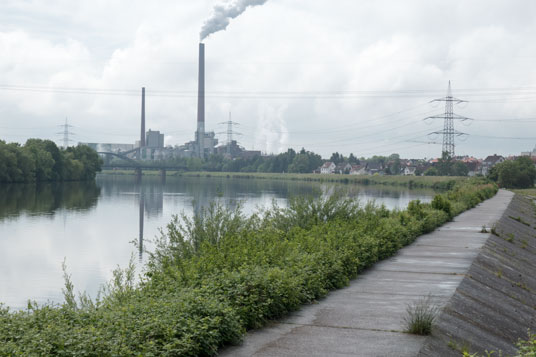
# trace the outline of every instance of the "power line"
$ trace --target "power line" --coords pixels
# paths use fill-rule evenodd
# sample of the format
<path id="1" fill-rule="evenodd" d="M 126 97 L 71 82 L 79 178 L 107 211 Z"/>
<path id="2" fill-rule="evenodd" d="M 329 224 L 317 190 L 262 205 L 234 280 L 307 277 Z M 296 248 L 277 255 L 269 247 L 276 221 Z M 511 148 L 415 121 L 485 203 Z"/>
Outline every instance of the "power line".
<path id="1" fill-rule="evenodd" d="M 423 89 L 404 89 L 400 90 L 342 90 L 320 91 L 255 91 L 247 90 L 229 91 L 207 91 L 206 95 L 210 97 L 221 98 L 256 99 L 342 99 L 369 98 L 418 97 L 422 98 L 439 93 L 435 90 Z M 0 90 L 45 93 L 72 94 L 105 95 L 138 96 L 138 91 L 129 89 L 113 89 L 57 87 L 25 85 L 0 84 Z M 515 96 L 511 100 L 519 99 L 524 100 L 534 100 L 536 95 L 536 87 L 532 86 L 510 88 L 474 88 L 457 90 L 465 96 L 477 97 L 500 96 L 497 100 L 504 100 L 504 96 Z M 154 90 L 147 96 L 158 97 L 195 98 L 198 94 L 193 90 Z M 514 98 L 522 94 L 526 97 Z M 525 95 L 532 95 L 530 98 Z"/>

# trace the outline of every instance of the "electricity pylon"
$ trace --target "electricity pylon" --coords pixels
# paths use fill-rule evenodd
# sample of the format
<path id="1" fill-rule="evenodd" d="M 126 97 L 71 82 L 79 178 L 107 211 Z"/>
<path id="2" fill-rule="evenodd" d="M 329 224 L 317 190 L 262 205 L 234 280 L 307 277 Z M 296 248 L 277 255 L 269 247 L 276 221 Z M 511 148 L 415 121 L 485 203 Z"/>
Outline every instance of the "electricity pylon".
<path id="1" fill-rule="evenodd" d="M 445 113 L 432 116 L 425 118 L 425 120 L 430 119 L 444 119 L 444 126 L 443 130 L 430 133 L 429 135 L 434 134 L 443 134 L 442 153 L 446 152 L 452 159 L 455 155 L 455 136 L 469 135 L 454 129 L 454 120 L 458 120 L 462 121 L 473 120 L 473 119 L 456 114 L 453 111 L 454 104 L 462 103 L 467 101 L 452 97 L 451 84 L 449 79 L 447 95 L 446 97 L 433 100 L 430 102 L 445 102 Z"/>
<path id="2" fill-rule="evenodd" d="M 239 125 L 239 123 L 231 121 L 231 114 L 229 111 L 229 119 L 228 121 L 219 123 L 220 124 L 227 124 L 227 132 L 226 130 L 227 138 L 227 154 L 231 156 L 231 147 L 233 139 L 233 134 L 236 135 L 241 135 L 243 134 L 233 131 L 233 125 Z M 218 134 L 224 134 L 223 132 L 219 132 Z"/>
<path id="3" fill-rule="evenodd" d="M 57 134 L 62 134 L 63 136 L 63 149 L 66 149 L 68 146 L 70 141 L 73 141 L 69 139 L 69 135 L 75 135 L 75 134 L 69 131 L 69 128 L 74 126 L 68 124 L 68 120 L 66 117 L 65 122 L 65 124 L 59 126 L 64 128 L 62 132 L 58 132 Z"/>

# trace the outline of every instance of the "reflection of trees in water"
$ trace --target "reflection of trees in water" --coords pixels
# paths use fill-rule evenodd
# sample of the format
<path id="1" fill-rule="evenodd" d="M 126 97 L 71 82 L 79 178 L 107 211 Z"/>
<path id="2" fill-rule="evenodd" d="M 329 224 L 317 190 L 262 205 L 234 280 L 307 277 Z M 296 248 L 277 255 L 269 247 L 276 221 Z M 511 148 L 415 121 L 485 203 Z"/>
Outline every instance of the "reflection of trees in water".
<path id="1" fill-rule="evenodd" d="M 371 185 L 363 186 L 347 185 L 346 191 L 349 196 L 352 197 L 362 196 L 380 198 L 385 198 L 383 197 L 398 199 L 402 197 L 419 196 L 432 196 L 436 193 L 431 189 L 413 189 L 409 190 L 407 187 L 387 186 L 380 185 L 380 186 Z"/>
<path id="2" fill-rule="evenodd" d="M 85 182 L 44 183 L 34 184 L 9 184 L 0 186 L 0 219 L 7 217 L 15 217 L 25 213 L 33 215 L 47 215 L 54 214 L 57 210 L 62 209 L 77 211 L 90 209 L 96 205 L 100 193 L 100 189 L 93 180 Z"/>
<path id="3" fill-rule="evenodd" d="M 166 191 L 177 192 L 183 192 L 192 198 L 193 210 L 195 214 L 200 214 L 203 208 L 208 208 L 212 202 L 217 201 L 231 209 L 235 209 L 243 201 L 250 199 L 257 199 L 265 195 L 269 195 L 279 198 L 287 198 L 293 196 L 311 195 L 316 197 L 322 194 L 319 184 L 278 180 L 238 179 L 220 177 L 210 178 L 204 178 L 186 177 L 173 180 L 168 179 L 166 186 Z"/>
<path id="4" fill-rule="evenodd" d="M 143 194 L 144 206 L 147 217 L 161 215 L 163 207 L 163 199 L 166 194 L 180 194 L 187 198 L 191 201 L 195 213 L 200 213 L 203 208 L 207 208 L 212 202 L 217 201 L 232 209 L 236 208 L 239 203 L 250 198 L 257 198 L 267 194 L 277 197 L 286 198 L 296 195 L 307 195 L 320 196 L 322 192 L 318 183 L 311 183 L 277 180 L 236 179 L 221 177 L 208 178 L 204 177 L 168 177 L 164 184 L 159 177 L 143 176 L 141 183 L 132 176 L 111 175 L 107 176 L 101 175 L 97 181 L 102 190 L 102 197 L 113 197 L 123 193 Z"/>

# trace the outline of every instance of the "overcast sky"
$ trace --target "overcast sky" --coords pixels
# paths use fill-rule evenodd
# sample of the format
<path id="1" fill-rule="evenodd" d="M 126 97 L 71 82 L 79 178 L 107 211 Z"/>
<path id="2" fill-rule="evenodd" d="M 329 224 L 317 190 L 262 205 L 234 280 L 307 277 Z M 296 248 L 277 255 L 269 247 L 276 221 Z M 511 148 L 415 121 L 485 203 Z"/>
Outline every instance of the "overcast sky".
<path id="1" fill-rule="evenodd" d="M 471 135 L 456 139 L 456 154 L 483 157 L 494 153 L 509 155 L 532 150 L 536 143 L 536 0 L 379 0 L 371 1 L 339 0 L 269 0 L 263 5 L 250 8 L 231 21 L 227 29 L 213 34 L 206 39 L 206 129 L 224 133 L 227 128 L 220 124 L 229 118 L 241 124 L 234 129 L 244 135 L 235 137 L 245 148 L 274 153 L 304 147 L 328 157 L 333 152 L 363 156 L 399 154 L 409 158 L 438 157 L 441 151 L 441 136 L 425 134 L 443 129 L 442 120 L 423 121 L 425 117 L 444 112 L 444 104 L 428 102 L 446 95 L 447 83 L 452 80 L 453 96 L 470 101 L 455 107 L 455 112 L 475 120 L 455 123 L 456 129 Z M 18 142 L 37 137 L 62 143 L 61 126 L 68 117 L 74 141 L 132 143 L 138 139 L 142 85 L 146 87 L 147 128 L 165 133 L 166 145 L 174 145 L 193 140 L 196 124 L 197 63 L 199 32 L 219 1 L 160 0 L 156 1 L 126 0 L 1 0 L 0 5 L 0 139 Z M 224 143 L 227 135 L 217 134 Z"/>

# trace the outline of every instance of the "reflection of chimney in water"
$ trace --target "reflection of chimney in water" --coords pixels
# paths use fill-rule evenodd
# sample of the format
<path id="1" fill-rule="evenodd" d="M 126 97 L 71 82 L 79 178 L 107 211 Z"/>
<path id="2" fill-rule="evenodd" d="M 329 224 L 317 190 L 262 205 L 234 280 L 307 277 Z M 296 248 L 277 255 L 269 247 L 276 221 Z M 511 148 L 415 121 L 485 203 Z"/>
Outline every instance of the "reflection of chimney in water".
<path id="1" fill-rule="evenodd" d="M 144 222 L 144 205 L 145 207 L 144 201 L 145 201 L 143 192 L 140 187 L 139 209 L 139 243 L 138 241 L 139 249 L 139 259 L 141 262 L 143 255 L 143 244 Z"/>
<path id="2" fill-rule="evenodd" d="M 204 144 L 205 122 L 205 75 L 204 44 L 199 42 L 199 61 L 198 84 L 198 97 L 197 120 L 197 130 L 196 134 L 197 150 L 197 155 L 202 158 L 204 157 Z"/>

